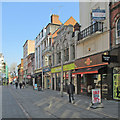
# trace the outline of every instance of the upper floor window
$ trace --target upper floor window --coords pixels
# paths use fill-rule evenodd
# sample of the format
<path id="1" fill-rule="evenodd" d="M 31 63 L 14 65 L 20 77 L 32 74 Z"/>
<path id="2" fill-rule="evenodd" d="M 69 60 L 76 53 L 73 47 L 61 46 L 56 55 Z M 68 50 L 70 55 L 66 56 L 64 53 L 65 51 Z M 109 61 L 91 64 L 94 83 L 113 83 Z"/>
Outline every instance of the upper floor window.
<path id="1" fill-rule="evenodd" d="M 49 38 L 49 46 L 51 46 L 51 38 Z"/>
<path id="2" fill-rule="evenodd" d="M 119 44 L 120 42 L 120 18 L 119 18 L 116 25 L 116 36 L 117 34 L 116 39 L 116 44 Z"/>

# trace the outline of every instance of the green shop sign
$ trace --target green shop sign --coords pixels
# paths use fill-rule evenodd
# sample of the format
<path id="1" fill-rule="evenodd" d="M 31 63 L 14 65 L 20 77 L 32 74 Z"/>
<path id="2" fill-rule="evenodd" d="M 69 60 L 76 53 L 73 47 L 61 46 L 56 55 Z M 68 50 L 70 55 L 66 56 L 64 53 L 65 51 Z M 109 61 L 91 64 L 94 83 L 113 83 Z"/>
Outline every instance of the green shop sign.
<path id="1" fill-rule="evenodd" d="M 75 64 L 73 63 L 69 64 L 63 66 L 63 71 L 67 71 L 75 69 Z"/>
<path id="2" fill-rule="evenodd" d="M 72 64 L 63 65 L 63 71 L 67 71 L 75 69 L 75 64 L 74 63 L 70 63 Z M 51 69 L 51 73 L 61 72 L 61 66 L 57 67 Z"/>
<path id="3" fill-rule="evenodd" d="M 61 66 L 57 67 L 51 69 L 51 73 L 61 72 Z"/>

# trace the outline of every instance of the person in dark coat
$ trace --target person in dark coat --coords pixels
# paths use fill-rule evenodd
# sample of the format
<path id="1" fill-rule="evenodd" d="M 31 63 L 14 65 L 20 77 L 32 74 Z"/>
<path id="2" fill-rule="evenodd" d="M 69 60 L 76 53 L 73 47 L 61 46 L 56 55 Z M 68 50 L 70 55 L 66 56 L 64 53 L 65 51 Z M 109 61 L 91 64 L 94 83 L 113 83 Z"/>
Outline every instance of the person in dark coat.
<path id="1" fill-rule="evenodd" d="M 67 92 L 69 95 L 69 101 L 71 104 L 71 100 L 74 101 L 74 97 L 75 87 L 72 83 L 71 81 L 69 85 L 68 84 Z"/>
<path id="2" fill-rule="evenodd" d="M 16 80 L 15 84 L 16 86 L 16 90 L 18 86 L 18 82 Z"/>
<path id="3" fill-rule="evenodd" d="M 25 82 L 23 80 L 22 86 L 23 84 L 23 89 L 25 86 Z"/>
<path id="4" fill-rule="evenodd" d="M 22 83 L 20 81 L 19 86 L 21 90 L 22 87 Z"/>

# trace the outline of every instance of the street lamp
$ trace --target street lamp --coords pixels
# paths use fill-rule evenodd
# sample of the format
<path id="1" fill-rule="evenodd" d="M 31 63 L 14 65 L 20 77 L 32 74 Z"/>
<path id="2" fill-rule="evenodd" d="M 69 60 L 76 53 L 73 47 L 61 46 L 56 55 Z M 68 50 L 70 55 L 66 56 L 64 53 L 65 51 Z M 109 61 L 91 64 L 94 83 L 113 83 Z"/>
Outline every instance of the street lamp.
<path id="1" fill-rule="evenodd" d="M 61 97 L 63 97 L 63 46 L 60 47 L 62 47 L 61 52 Z"/>

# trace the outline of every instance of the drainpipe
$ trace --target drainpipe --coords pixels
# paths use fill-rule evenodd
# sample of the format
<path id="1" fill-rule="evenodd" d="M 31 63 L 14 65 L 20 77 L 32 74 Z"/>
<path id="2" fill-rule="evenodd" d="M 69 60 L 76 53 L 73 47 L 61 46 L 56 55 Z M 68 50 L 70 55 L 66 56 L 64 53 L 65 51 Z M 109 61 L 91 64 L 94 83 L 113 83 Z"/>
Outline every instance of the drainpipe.
<path id="1" fill-rule="evenodd" d="M 112 48 L 111 37 L 111 8 L 110 10 L 111 6 L 111 1 L 109 4 L 109 30 L 110 28 L 109 40 L 110 50 L 110 52 Z"/>

